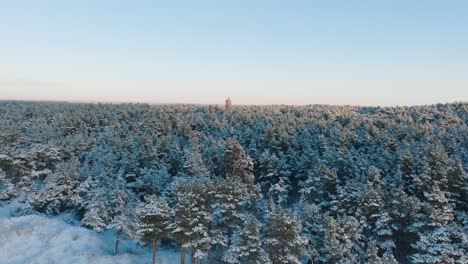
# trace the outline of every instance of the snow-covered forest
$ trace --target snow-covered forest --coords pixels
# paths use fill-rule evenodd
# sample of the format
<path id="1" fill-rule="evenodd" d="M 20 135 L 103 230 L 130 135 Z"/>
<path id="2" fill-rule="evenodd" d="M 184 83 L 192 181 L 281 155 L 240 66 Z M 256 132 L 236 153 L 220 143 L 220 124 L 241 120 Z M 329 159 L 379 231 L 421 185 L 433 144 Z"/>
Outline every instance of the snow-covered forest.
<path id="1" fill-rule="evenodd" d="M 115 234 L 110 243 L 116 255 L 122 254 L 122 243 L 130 241 L 147 247 L 147 264 L 151 262 L 152 252 L 159 253 L 161 248 L 178 250 L 175 264 L 180 258 L 193 263 L 468 263 L 467 197 L 468 139 L 468 103 L 458 103 L 411 107 L 294 106 L 235 106 L 229 111 L 217 106 L 172 105 L 42 103 L 0 101 L 0 205 L 17 204 L 11 211 L 12 216 L 39 215 L 49 217 L 66 214 L 73 218 L 71 222 L 94 231 Z"/>

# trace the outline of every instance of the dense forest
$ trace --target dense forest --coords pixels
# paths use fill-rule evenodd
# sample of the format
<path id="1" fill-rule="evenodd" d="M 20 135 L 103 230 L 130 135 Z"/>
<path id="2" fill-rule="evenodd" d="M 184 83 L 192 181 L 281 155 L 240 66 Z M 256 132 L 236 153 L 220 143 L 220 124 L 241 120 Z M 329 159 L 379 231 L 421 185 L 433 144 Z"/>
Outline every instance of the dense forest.
<path id="1" fill-rule="evenodd" d="M 30 102 L 0 101 L 0 201 L 18 201 L 14 215 L 39 214 L 53 216 L 64 212 L 72 213 L 82 226 L 100 232 L 111 229 L 116 231 L 115 254 L 119 254 L 119 240 L 131 239 L 149 247 L 156 253 L 159 246 L 179 249 L 183 261 L 187 255 L 192 263 L 468 263 L 467 199 L 468 137 L 468 103 L 459 103 L 409 107 L 297 106 L 234 106 L 229 111 L 219 106 L 124 104 L 35 103 Z"/>

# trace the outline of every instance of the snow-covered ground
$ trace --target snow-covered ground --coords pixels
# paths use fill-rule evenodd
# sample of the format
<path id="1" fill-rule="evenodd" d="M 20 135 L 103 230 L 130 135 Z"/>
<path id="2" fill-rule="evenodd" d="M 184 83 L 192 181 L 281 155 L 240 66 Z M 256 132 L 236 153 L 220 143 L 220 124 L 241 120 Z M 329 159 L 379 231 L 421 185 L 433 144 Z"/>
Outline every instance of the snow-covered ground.
<path id="1" fill-rule="evenodd" d="M 75 264 L 82 263 L 96 263 L 103 264 L 130 263 L 134 264 L 141 263 L 151 263 L 151 250 L 146 248 L 142 248 L 130 241 L 123 241 L 119 247 L 120 254 L 113 256 L 113 236 L 112 232 L 108 232 L 100 234 L 84 228 L 71 225 L 67 223 L 61 218 L 50 218 L 38 215 L 31 215 L 16 217 L 9 217 L 10 206 L 4 206 L 0 208 L 0 263 L 5 264 L 21 264 L 25 263 L 40 264 L 44 263 L 51 264 L 57 263 L 64 264 L 71 263 Z M 157 263 L 179 263 L 179 253 L 173 250 L 162 249 L 158 251 Z"/>

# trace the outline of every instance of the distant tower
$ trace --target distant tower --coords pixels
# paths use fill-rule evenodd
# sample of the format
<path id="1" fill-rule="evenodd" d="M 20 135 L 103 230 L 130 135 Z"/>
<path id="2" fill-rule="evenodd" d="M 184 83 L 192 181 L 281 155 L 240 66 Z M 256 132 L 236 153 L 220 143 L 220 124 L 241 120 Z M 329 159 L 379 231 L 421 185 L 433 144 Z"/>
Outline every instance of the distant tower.
<path id="1" fill-rule="evenodd" d="M 230 97 L 228 97 L 225 102 L 225 109 L 227 110 L 231 110 L 232 105 L 232 101 L 231 101 Z"/>

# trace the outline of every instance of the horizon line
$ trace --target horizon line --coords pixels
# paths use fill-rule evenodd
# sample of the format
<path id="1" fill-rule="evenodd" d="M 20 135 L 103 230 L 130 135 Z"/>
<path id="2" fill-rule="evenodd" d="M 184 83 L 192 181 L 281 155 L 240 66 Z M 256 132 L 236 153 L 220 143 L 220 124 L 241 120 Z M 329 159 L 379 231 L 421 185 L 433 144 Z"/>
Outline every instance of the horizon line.
<path id="1" fill-rule="evenodd" d="M 60 103 L 83 104 L 128 104 L 137 104 L 160 105 L 182 105 L 205 106 L 224 106 L 224 103 L 193 103 L 171 102 L 138 101 L 116 101 L 94 100 L 77 100 L 55 99 L 20 99 L 0 98 L 0 102 L 24 102 L 47 103 Z M 459 101 L 443 102 L 439 102 L 424 104 L 406 104 L 384 105 L 374 104 L 376 105 L 352 104 L 329 104 L 325 103 L 295 104 L 243 104 L 241 103 L 232 105 L 233 107 L 238 106 L 295 106 L 299 107 L 304 106 L 338 106 L 345 107 L 343 106 L 356 107 L 373 107 L 386 108 L 409 107 L 427 106 L 457 104 L 464 104 L 468 103 L 468 101 Z"/>

